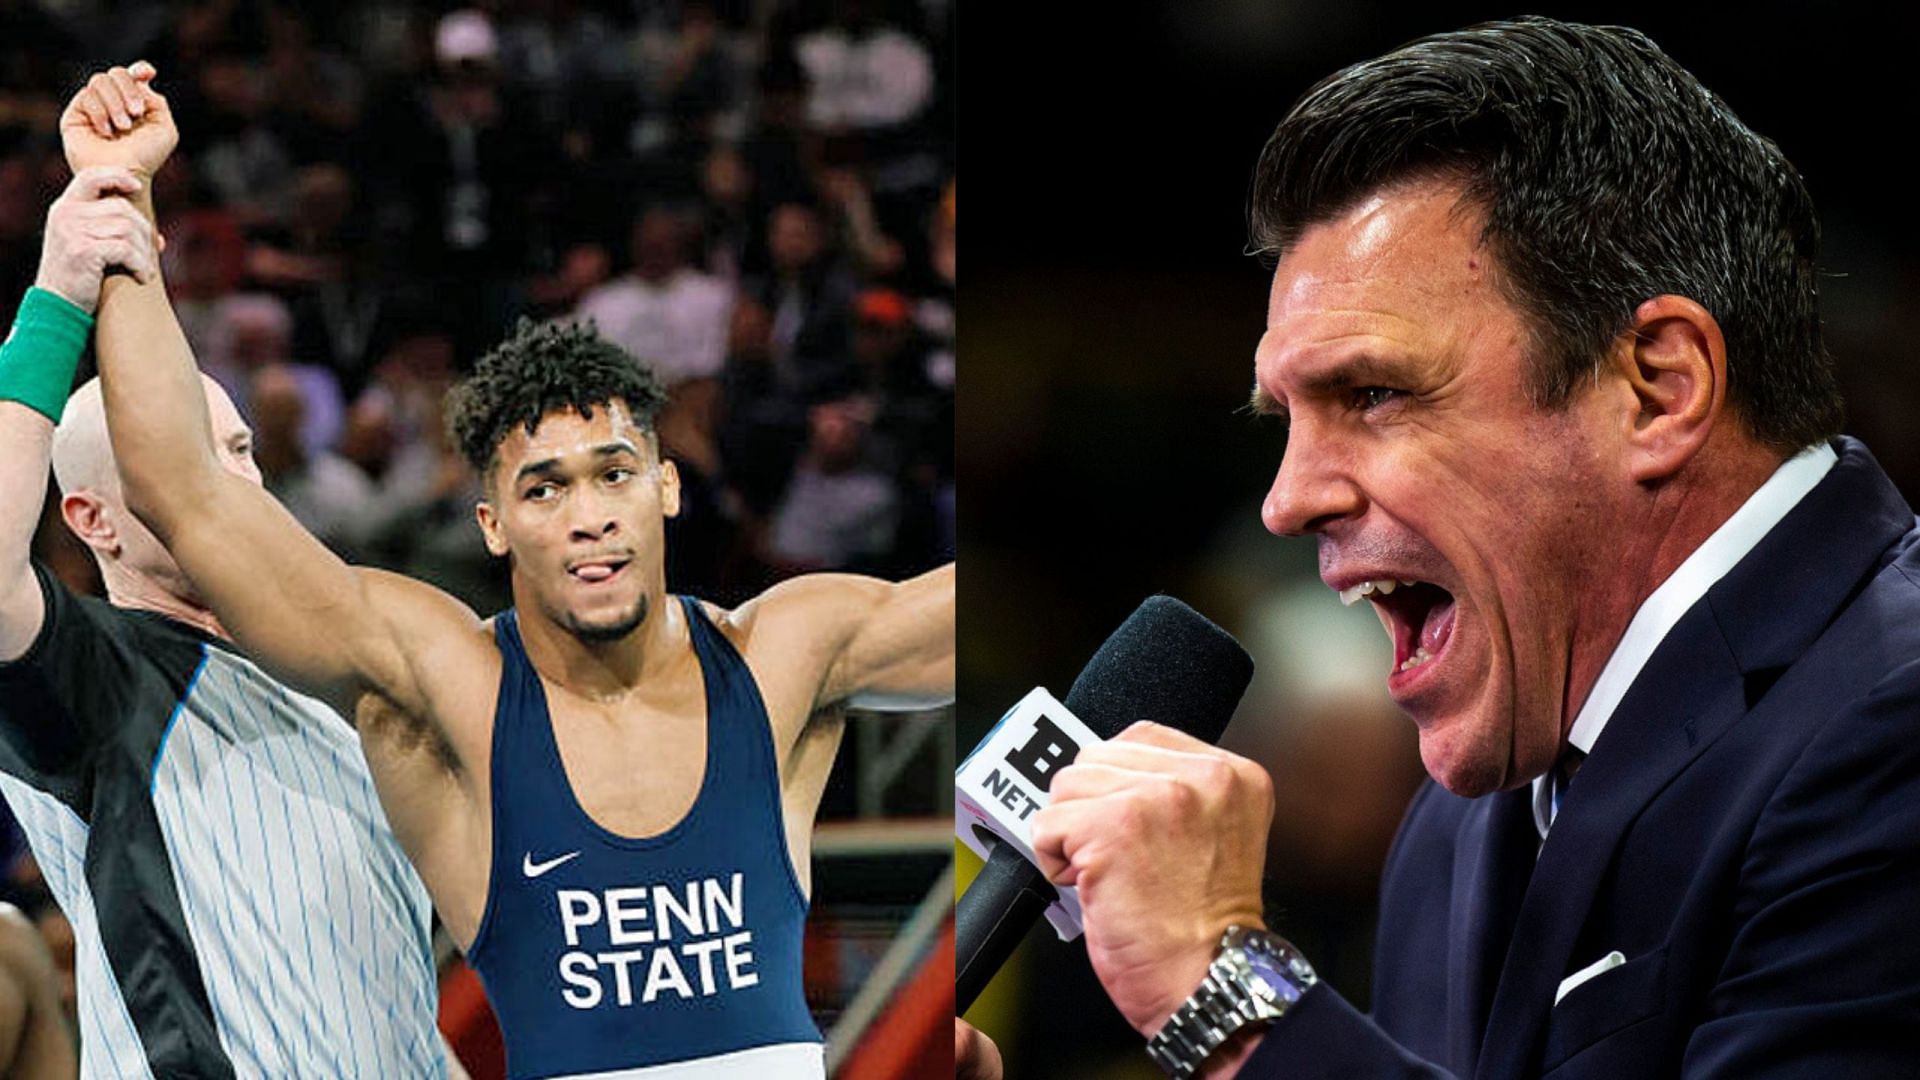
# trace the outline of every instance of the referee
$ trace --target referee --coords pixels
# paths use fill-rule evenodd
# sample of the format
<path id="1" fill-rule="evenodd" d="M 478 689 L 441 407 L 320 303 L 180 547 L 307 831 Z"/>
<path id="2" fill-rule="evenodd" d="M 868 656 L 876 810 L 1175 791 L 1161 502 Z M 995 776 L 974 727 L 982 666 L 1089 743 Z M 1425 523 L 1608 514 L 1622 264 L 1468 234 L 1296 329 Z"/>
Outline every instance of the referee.
<path id="1" fill-rule="evenodd" d="M 0 784 L 75 935 L 81 1074 L 100 1077 L 447 1076 L 452 1060 L 434 1026 L 437 997 L 428 896 L 389 832 L 352 727 L 321 703 L 288 690 L 235 650 L 165 550 L 124 506 L 96 382 L 67 398 L 106 268 L 117 268 L 145 281 L 157 273 L 150 226 L 125 200 L 140 184 L 126 169 L 84 169 L 50 210 L 40 273 L 0 354 L 0 507 L 0 641 Z M 51 463 L 61 487 L 61 518 L 92 552 L 107 588 L 108 603 L 72 595 L 28 554 Z M 226 467 L 258 483 L 247 430 L 225 395 L 210 387 L 208 403 Z"/>

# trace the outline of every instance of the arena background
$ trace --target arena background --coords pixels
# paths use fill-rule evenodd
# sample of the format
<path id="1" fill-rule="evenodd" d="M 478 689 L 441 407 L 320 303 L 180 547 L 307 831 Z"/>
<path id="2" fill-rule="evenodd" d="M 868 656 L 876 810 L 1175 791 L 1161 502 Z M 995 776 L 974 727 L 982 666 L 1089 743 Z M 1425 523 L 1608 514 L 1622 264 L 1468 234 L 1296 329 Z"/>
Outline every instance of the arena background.
<path id="1" fill-rule="evenodd" d="M 155 183 L 172 297 L 201 362 L 243 406 L 269 486 L 322 538 L 352 559 L 426 577 L 488 613 L 506 605 L 504 566 L 486 558 L 471 513 L 477 482 L 443 440 L 438 408 L 444 388 L 518 318 L 588 318 L 663 374 L 673 389 L 660 434 L 687 484 L 688 508 L 669 528 L 669 587 L 731 605 L 798 571 L 838 568 L 900 578 L 953 558 L 954 211 L 954 12 L 950 0 L 481 0 L 471 3 L 17 0 L 0 3 L 0 318 L 6 319 L 35 275 L 44 210 L 68 180 L 55 129 L 60 108 L 91 70 L 144 57 L 154 62 L 183 132 L 179 150 Z M 823 809 L 807 955 L 808 990 L 836 1075 L 884 1078 L 948 1070 L 945 1016 L 952 1011 L 948 826 L 953 710 L 853 721 Z M 500 1075 L 500 1049 L 476 983 L 445 946 L 442 1023 L 476 1079 Z M 0 893 L 33 914 L 61 959 L 71 1003 L 71 936 L 14 835 Z M 52 515 L 52 492 L 35 549 L 76 590 L 99 592 L 93 562 Z"/>
<path id="2" fill-rule="evenodd" d="M 1409 794 L 1421 776 L 1411 726 L 1384 697 L 1385 643 L 1370 612 L 1342 609 L 1315 578 L 1312 543 L 1268 537 L 1256 515 L 1283 450 L 1278 428 L 1243 415 L 1269 276 L 1245 250 L 1245 199 L 1256 154 L 1286 109 L 1314 80 L 1424 34 L 1518 13 L 1485 4 L 1191 0 L 1145 6 L 974 12 L 972 57 L 991 52 L 997 80 L 990 117 L 970 114 L 982 144 L 967 293 L 969 369 L 963 387 L 959 448 L 962 481 L 961 748 L 970 748 L 1005 707 L 1038 682 L 1062 694 L 1082 663 L 1144 595 L 1172 591 L 1230 628 L 1255 655 L 1261 670 L 1226 740 L 1276 772 L 1279 810 L 1269 862 L 1275 925 L 1356 1003 L 1367 1002 L 1377 870 Z M 1911 171 L 1889 161 L 1920 120 L 1910 52 L 1916 26 L 1870 4 L 1765 4 L 1728 12 L 1675 4 L 1547 5 L 1547 15 L 1639 27 L 1722 96 L 1751 127 L 1778 142 L 1807 179 L 1825 224 L 1823 306 L 1855 433 L 1865 440 L 1910 498 L 1920 497 L 1920 386 L 1912 352 L 1920 317 Z M 1082 950 L 1038 931 L 970 1014 L 1005 1050 L 1010 1078 L 1158 1076 L 1087 970 Z"/>

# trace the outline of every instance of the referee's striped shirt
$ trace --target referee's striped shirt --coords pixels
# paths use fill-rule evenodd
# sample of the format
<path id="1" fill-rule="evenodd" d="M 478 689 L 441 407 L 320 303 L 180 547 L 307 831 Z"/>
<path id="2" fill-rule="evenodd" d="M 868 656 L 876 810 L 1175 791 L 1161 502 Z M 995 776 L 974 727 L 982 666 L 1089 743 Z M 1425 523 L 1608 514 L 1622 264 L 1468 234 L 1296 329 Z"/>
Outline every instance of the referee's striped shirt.
<path id="1" fill-rule="evenodd" d="M 45 626 L 26 655 L 0 667 L 0 784 L 75 935 L 83 1077 L 439 1077 L 446 1071 L 434 1022 L 437 998 L 427 893 L 390 834 L 353 729 L 326 705 L 281 686 L 225 644 L 170 619 L 73 596 L 36 565 L 46 604 Z"/>

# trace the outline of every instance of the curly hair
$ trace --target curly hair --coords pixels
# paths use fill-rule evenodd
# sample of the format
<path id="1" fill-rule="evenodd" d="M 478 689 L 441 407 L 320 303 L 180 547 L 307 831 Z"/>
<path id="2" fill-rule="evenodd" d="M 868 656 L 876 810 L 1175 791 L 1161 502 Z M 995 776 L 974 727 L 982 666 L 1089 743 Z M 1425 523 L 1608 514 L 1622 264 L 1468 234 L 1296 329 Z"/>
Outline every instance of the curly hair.
<path id="1" fill-rule="evenodd" d="M 489 478 L 497 449 L 516 424 L 532 435 L 544 415 L 567 408 L 590 420 L 594 409 L 619 400 L 651 440 L 655 416 L 666 400 L 666 389 L 655 374 L 621 348 L 601 336 L 592 324 L 533 323 L 523 317 L 506 339 L 481 358 L 475 369 L 448 392 L 445 408 L 448 433 L 468 463 L 485 478 Z"/>

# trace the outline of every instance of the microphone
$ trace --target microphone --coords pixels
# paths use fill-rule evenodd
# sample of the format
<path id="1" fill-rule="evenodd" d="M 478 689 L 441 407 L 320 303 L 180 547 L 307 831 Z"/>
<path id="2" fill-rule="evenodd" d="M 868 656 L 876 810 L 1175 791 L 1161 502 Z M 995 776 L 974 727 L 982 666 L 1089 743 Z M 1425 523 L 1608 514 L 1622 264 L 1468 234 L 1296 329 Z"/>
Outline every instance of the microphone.
<path id="1" fill-rule="evenodd" d="M 1139 719 L 1164 723 L 1212 744 L 1219 739 L 1252 678 L 1253 660 L 1232 636 L 1176 598 L 1158 594 L 1145 600 L 1100 647 L 1071 686 L 1064 708 L 1038 688 L 1003 718 L 960 767 L 956 783 L 961 837 L 987 857 L 987 866 L 958 902 L 956 913 L 956 1015 L 963 1014 L 1044 911 L 1065 940 L 1079 935 L 1079 907 L 1072 890 L 1056 890 L 1032 863 L 1029 818 L 1043 803 L 1053 775 L 1086 745 L 1111 738 Z"/>

